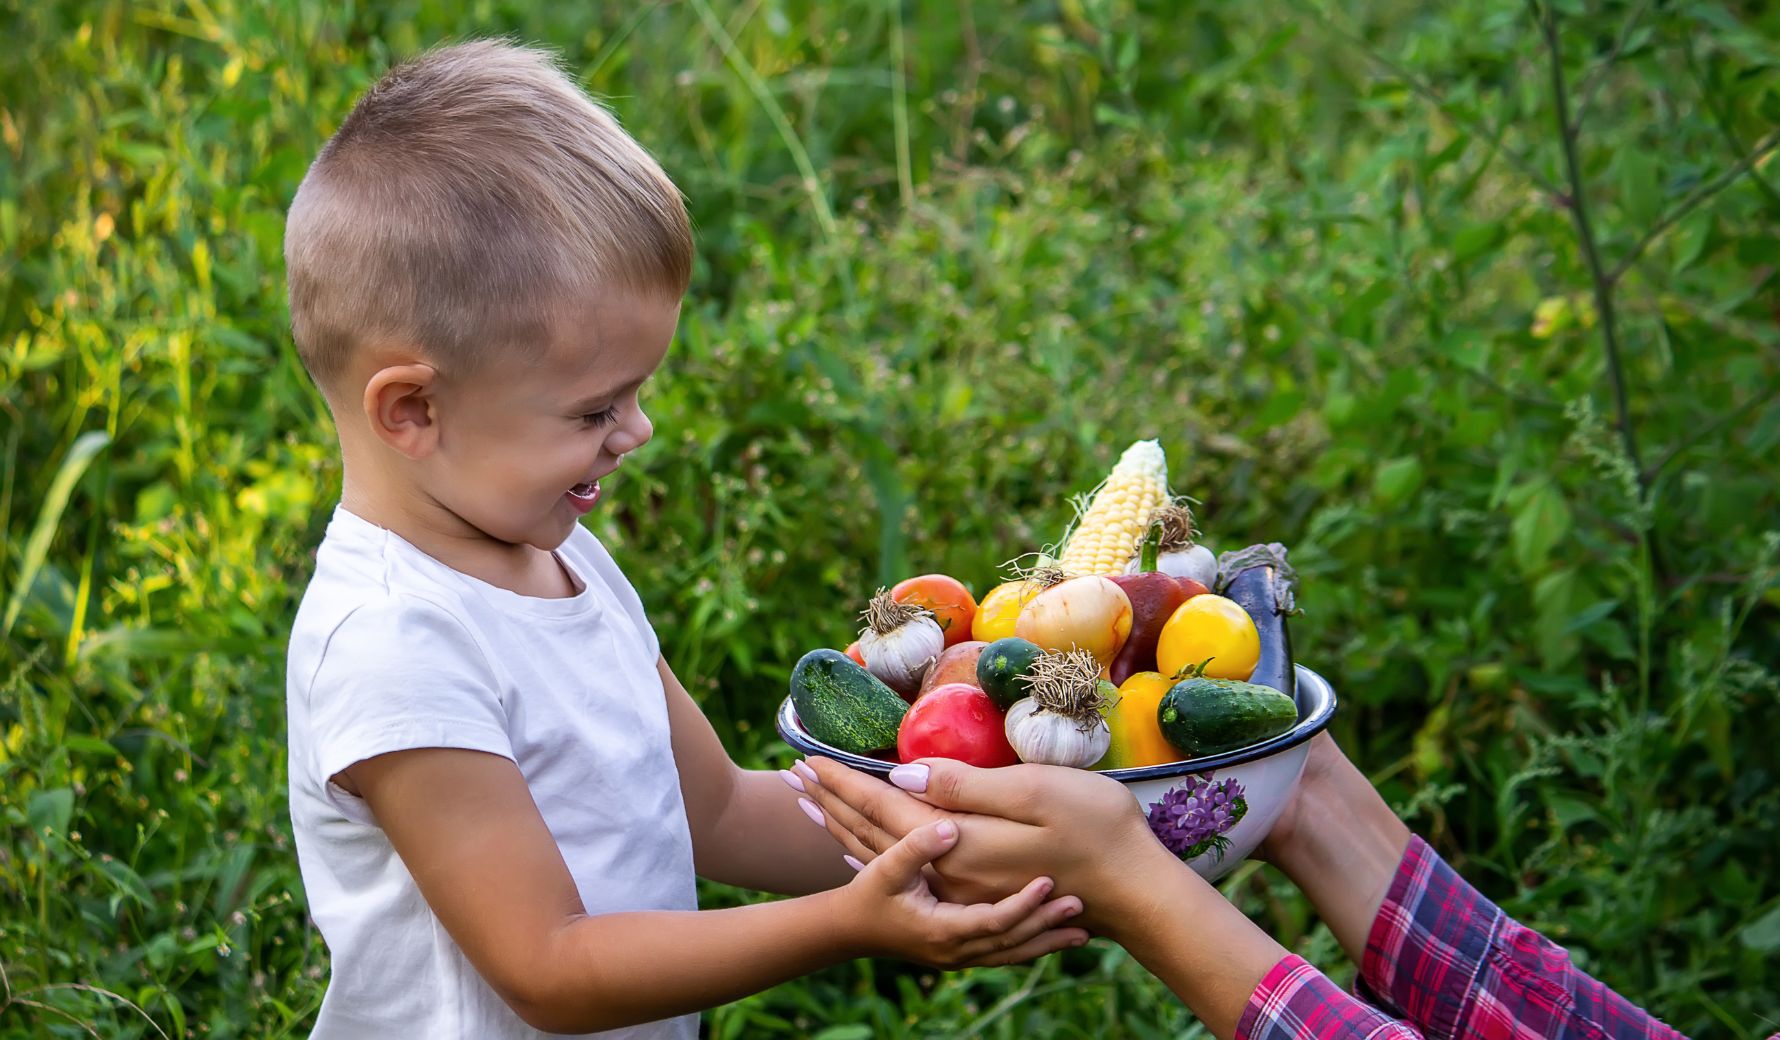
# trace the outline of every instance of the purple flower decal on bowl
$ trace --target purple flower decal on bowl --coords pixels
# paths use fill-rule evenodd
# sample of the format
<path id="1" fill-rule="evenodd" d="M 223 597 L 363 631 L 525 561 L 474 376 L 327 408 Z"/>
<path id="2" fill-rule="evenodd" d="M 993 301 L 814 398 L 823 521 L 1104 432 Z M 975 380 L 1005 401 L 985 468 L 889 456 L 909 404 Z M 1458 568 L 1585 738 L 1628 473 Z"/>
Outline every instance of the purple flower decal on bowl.
<path id="1" fill-rule="evenodd" d="M 1220 856 L 1229 843 L 1223 835 L 1245 816 L 1248 808 L 1241 785 L 1234 778 L 1214 782 L 1210 773 L 1190 776 L 1184 784 L 1169 791 L 1149 807 L 1148 820 L 1151 830 L 1165 847 L 1185 861 L 1215 849 Z"/>

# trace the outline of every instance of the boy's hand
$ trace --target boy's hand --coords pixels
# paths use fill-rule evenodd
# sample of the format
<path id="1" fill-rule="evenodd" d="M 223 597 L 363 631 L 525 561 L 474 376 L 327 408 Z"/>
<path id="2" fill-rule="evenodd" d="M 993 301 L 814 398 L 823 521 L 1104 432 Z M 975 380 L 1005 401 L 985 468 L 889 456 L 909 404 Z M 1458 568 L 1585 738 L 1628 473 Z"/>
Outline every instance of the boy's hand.
<path id="1" fill-rule="evenodd" d="M 891 956 L 949 970 L 972 966 L 1019 963 L 1086 942 L 1089 935 L 1080 927 L 1063 927 L 1064 922 L 1082 911 L 1082 902 L 1072 895 L 1045 902 L 1054 885 L 1048 877 L 1036 877 L 1014 894 L 996 903 L 957 904 L 940 901 L 929 888 L 923 869 L 956 846 L 960 832 L 953 822 L 944 820 L 914 829 L 867 864 L 843 892 L 847 926 L 859 927 L 863 952 L 873 955 Z"/>

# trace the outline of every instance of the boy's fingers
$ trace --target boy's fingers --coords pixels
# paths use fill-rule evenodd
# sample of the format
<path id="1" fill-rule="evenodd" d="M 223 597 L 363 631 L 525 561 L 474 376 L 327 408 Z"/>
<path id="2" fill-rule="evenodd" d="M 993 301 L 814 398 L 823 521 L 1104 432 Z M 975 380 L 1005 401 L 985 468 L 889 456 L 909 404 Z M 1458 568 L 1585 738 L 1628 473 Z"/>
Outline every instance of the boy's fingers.
<path id="1" fill-rule="evenodd" d="M 923 867 L 950 849 L 956 843 L 958 832 L 956 824 L 949 821 L 940 822 L 916 829 L 876 858 L 861 875 L 870 874 L 894 891 L 900 891 L 911 887 L 922 878 Z"/>
<path id="2" fill-rule="evenodd" d="M 1005 931 L 973 942 L 972 947 L 983 944 L 983 953 L 987 953 L 1017 948 L 1043 933 L 1062 927 L 1081 911 L 1081 901 L 1075 896 L 1066 896 L 1049 901 Z"/>
<path id="3" fill-rule="evenodd" d="M 1034 879 L 1018 892 L 993 904 L 978 904 L 963 909 L 965 919 L 962 923 L 966 934 L 976 937 L 989 937 L 1008 932 L 1026 919 L 1034 915 L 1054 887 L 1053 882 L 1047 876 Z"/>
<path id="4" fill-rule="evenodd" d="M 1083 945 L 1090 936 L 1084 929 L 1071 927 L 1047 930 L 1011 948 L 991 950 L 969 960 L 967 966 L 992 966 L 1024 963 L 1054 952 Z"/>

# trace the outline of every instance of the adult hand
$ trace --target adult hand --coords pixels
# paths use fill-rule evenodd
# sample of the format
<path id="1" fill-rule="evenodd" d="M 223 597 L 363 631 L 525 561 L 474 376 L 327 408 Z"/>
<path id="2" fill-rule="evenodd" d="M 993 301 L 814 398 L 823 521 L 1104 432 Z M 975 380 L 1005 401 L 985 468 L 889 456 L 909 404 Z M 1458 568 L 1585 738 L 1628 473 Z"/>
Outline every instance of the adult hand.
<path id="1" fill-rule="evenodd" d="M 1090 771 L 1029 764 L 982 770 L 948 759 L 932 759 L 900 766 L 891 773 L 894 786 L 826 759 L 815 758 L 799 770 L 809 796 L 822 810 L 828 830 L 856 859 L 867 863 L 913 830 L 941 819 L 952 819 L 961 830 L 957 848 L 933 862 L 931 879 L 945 898 L 955 902 L 994 901 L 1017 891 L 1036 875 L 1054 878 L 1058 893 L 1083 897 L 1082 924 L 1104 933 L 1121 919 L 1121 909 L 1141 894 L 1132 891 L 1134 881 L 1157 870 L 1180 869 L 1180 864 L 1155 841 L 1135 800 L 1120 783 Z"/>
<path id="2" fill-rule="evenodd" d="M 797 770 L 807 794 L 820 805 L 826 828 L 861 861 L 892 847 L 895 838 L 934 819 L 953 819 L 961 831 L 955 848 L 931 862 L 947 887 L 981 886 L 991 892 L 1014 891 L 1035 875 L 1055 878 L 1058 893 L 1080 895 L 1084 908 L 1076 922 L 1119 943 L 1181 998 L 1218 1037 L 1230 1037 L 1256 985 L 1285 952 L 1153 837 L 1136 801 L 1120 783 L 1090 771 L 1026 764 L 985 770 L 938 758 L 897 767 L 893 786 L 825 759 L 812 759 Z"/>

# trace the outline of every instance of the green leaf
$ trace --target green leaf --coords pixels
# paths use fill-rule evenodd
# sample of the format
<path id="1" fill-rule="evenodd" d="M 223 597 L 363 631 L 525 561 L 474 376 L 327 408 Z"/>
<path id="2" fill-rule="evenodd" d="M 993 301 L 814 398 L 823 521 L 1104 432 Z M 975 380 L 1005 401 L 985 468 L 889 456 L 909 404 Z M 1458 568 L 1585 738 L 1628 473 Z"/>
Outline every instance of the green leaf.
<path id="1" fill-rule="evenodd" d="M 855 1023 L 831 1026 L 822 1030 L 814 1035 L 813 1040 L 870 1040 L 873 1034 L 871 1029 L 868 1025 Z"/>
<path id="2" fill-rule="evenodd" d="M 112 884 L 117 896 L 112 906 L 115 914 L 116 903 L 126 897 L 146 908 L 152 908 L 154 902 L 151 890 L 142 878 L 131 867 L 116 859 L 95 860 L 99 873 Z"/>
<path id="3" fill-rule="evenodd" d="M 1467 225 L 1453 234 L 1452 247 L 1454 260 L 1462 265 L 1495 249 L 1505 238 L 1504 228 L 1500 222 Z"/>
<path id="4" fill-rule="evenodd" d="M 71 752 L 115 756 L 119 754 L 118 750 L 108 742 L 100 738 L 84 734 L 77 734 L 64 738 L 62 745 Z"/>
<path id="5" fill-rule="evenodd" d="M 45 561 L 51 541 L 76 483 L 94 456 L 111 440 L 105 431 L 90 431 L 77 439 L 64 458 L 46 493 L 35 524 L 26 544 L 17 582 L 0 626 L 0 639 L 9 634 L 26 601 L 26 597 Z"/>
<path id="6" fill-rule="evenodd" d="M 1389 507 L 1403 503 L 1421 487 L 1423 479 L 1423 468 L 1419 459 L 1413 456 L 1405 456 L 1385 461 L 1374 474 L 1373 491 L 1381 506 Z"/>
<path id="7" fill-rule="evenodd" d="M 1780 951 L 1780 902 L 1739 931 L 1739 939 L 1743 945 L 1760 953 L 1769 954 Z"/>
<path id="8" fill-rule="evenodd" d="M 74 796 L 71 788 L 63 787 L 33 792 L 27 802 L 27 823 L 33 832 L 39 834 L 46 830 L 58 834 L 67 833 L 72 816 Z"/>
<path id="9" fill-rule="evenodd" d="M 1596 602 L 1575 615 L 1563 628 L 1566 633 L 1577 632 L 1612 614 L 1619 604 L 1618 599 L 1607 599 Z"/>
<path id="10" fill-rule="evenodd" d="M 1572 522 L 1569 508 L 1558 488 L 1547 480 L 1537 483 L 1516 510 L 1511 527 L 1511 541 L 1516 562 L 1524 574 L 1533 574 L 1542 567 L 1554 547 L 1568 535 Z"/>

